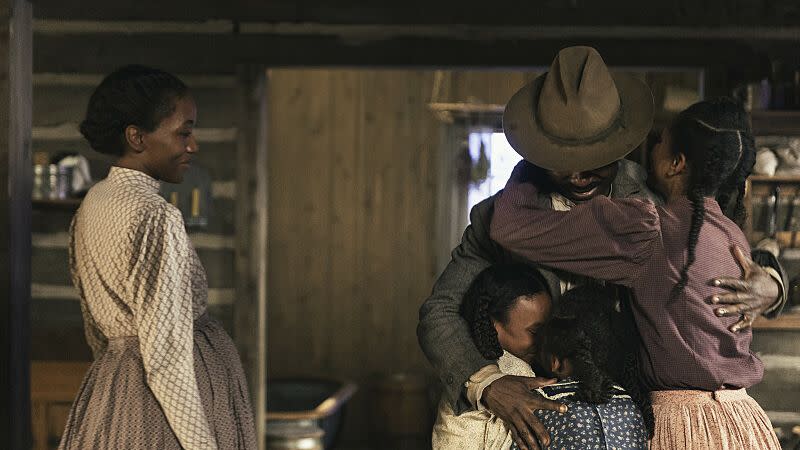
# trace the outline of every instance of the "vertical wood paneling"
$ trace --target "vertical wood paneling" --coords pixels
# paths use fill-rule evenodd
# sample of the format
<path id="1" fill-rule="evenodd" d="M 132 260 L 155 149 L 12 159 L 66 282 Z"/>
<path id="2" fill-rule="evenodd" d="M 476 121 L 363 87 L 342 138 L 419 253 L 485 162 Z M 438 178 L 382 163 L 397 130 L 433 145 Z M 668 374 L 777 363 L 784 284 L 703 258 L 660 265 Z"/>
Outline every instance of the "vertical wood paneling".
<path id="1" fill-rule="evenodd" d="M 274 300 L 270 305 L 270 356 L 273 375 L 309 374 L 323 369 L 356 376 L 370 371 L 393 371 L 425 368 L 415 337 L 418 307 L 430 289 L 435 274 L 435 203 L 440 125 L 427 108 L 434 77 L 433 71 L 376 70 L 372 71 L 273 69 L 270 90 L 270 160 L 271 265 L 269 290 Z M 489 102 L 503 102 L 531 75 L 517 72 L 450 72 L 447 101 L 467 101 L 471 96 Z M 365 345 L 380 342 L 380 349 L 365 351 Z"/>
<path id="2" fill-rule="evenodd" d="M 426 107 L 433 79 L 433 72 L 318 70 L 274 70 L 271 79 L 270 166 L 270 254 L 268 334 L 269 373 L 273 376 L 329 376 L 356 380 L 363 388 L 349 408 L 345 434 L 364 437 L 369 418 L 369 384 L 373 376 L 428 368 L 416 343 L 417 310 L 432 286 L 435 254 L 432 244 L 435 184 L 432 163 L 438 143 L 439 125 Z"/>
<path id="3" fill-rule="evenodd" d="M 295 222 L 302 215 L 292 212 L 300 207 L 294 203 L 292 178 L 308 174 L 294 150 L 301 145 L 305 127 L 303 123 L 296 123 L 302 119 L 302 112 L 292 105 L 292 99 L 301 97 L 302 82 L 292 72 L 273 70 L 270 76 L 270 124 L 268 128 L 272 131 L 269 141 L 269 205 L 271 229 L 269 235 L 269 263 L 268 290 L 271 301 L 268 307 L 268 340 L 270 344 L 268 351 L 268 366 L 271 374 L 282 376 L 295 368 L 301 370 L 295 328 L 301 326 L 296 315 L 295 299 L 290 295 L 290 287 L 296 285 L 294 268 L 298 253 L 289 250 L 298 244 L 290 233 Z M 295 136 L 287 128 L 294 129 Z"/>
<path id="4" fill-rule="evenodd" d="M 354 71 L 334 71 L 329 74 L 329 90 L 331 97 L 329 116 L 342 118 L 331 131 L 332 170 L 329 184 L 331 197 L 330 252 L 328 298 L 326 304 L 329 319 L 318 325 L 323 328 L 326 336 L 335 337 L 327 340 L 329 346 L 325 365 L 333 372 L 349 378 L 358 378 L 360 366 L 353 363 L 352 355 L 359 346 L 360 340 L 352 330 L 357 330 L 362 325 L 359 313 L 363 289 L 359 267 L 363 267 L 363 259 L 360 249 L 366 243 L 363 236 L 364 218 L 360 213 L 365 196 L 362 186 L 365 175 L 364 152 L 361 122 L 363 103 L 362 74 Z"/>
<path id="5" fill-rule="evenodd" d="M 294 172 L 292 195 L 301 212 L 295 225 L 293 241 L 301 244 L 293 247 L 293 251 L 300 254 L 298 265 L 294 267 L 296 279 L 300 280 L 300 290 L 296 298 L 299 322 L 308 321 L 310 326 L 295 326 L 295 337 L 308 357 L 303 361 L 311 371 L 317 367 L 325 367 L 326 352 L 330 337 L 325 334 L 325 326 L 317 326 L 314 320 L 320 310 L 327 313 L 324 317 L 330 317 L 331 296 L 327 294 L 330 283 L 331 252 L 330 247 L 330 224 L 331 220 L 330 195 L 332 161 L 331 146 L 333 128 L 341 125 L 339 121 L 333 121 L 329 115 L 331 99 L 329 92 L 324 91 L 303 99 L 297 98 L 292 106 L 303 113 L 297 120 L 307 122 L 308 130 L 299 147 L 292 149 L 303 161 L 305 176 Z M 309 74 L 311 85 L 329 86 L 329 72 L 316 69 Z"/>
<path id="6" fill-rule="evenodd" d="M 399 145 L 394 146 L 393 136 L 396 129 L 395 116 L 396 105 L 392 101 L 391 94 L 396 87 L 392 81 L 393 72 L 383 72 L 379 74 L 367 73 L 364 80 L 364 102 L 363 131 L 365 151 L 365 181 L 361 188 L 364 189 L 365 201 L 363 213 L 365 218 L 363 257 L 364 266 L 360 268 L 365 297 L 362 303 L 363 325 L 358 330 L 362 336 L 362 342 L 380 343 L 379 349 L 362 353 L 362 357 L 365 367 L 372 369 L 379 366 L 385 354 L 394 354 L 394 349 L 388 331 L 392 321 L 396 319 L 394 312 L 395 276 L 403 263 L 401 254 L 392 255 L 390 249 L 398 238 L 394 224 L 398 207 L 392 196 L 395 186 L 395 174 L 399 168 L 393 165 L 402 160 L 408 149 Z M 395 264 L 391 264 L 394 256 Z"/>
<path id="7" fill-rule="evenodd" d="M 284 69 L 272 71 L 270 82 L 269 197 L 270 226 L 268 342 L 269 375 L 274 376 L 327 376 L 353 379 L 361 385 L 362 393 L 353 399 L 346 423 L 345 435 L 365 437 L 369 420 L 369 386 L 376 377 L 404 371 L 429 371 L 429 367 L 417 344 L 418 307 L 428 295 L 437 273 L 436 211 L 441 125 L 427 108 L 434 82 L 433 71 Z M 502 73 L 474 74 L 464 72 L 449 85 L 447 101 L 466 101 L 467 92 L 477 92 L 484 101 L 503 102 L 524 82 L 527 75 Z"/>
<path id="8" fill-rule="evenodd" d="M 415 145 L 411 152 L 409 172 L 413 177 L 411 184 L 413 194 L 405 196 L 404 201 L 406 208 L 409 227 L 406 234 L 406 247 L 409 252 L 406 262 L 408 269 L 408 275 L 404 284 L 405 294 L 397 303 L 409 303 L 417 307 L 429 292 L 432 284 L 421 285 L 412 281 L 418 279 L 433 282 L 433 277 L 438 275 L 436 260 L 438 248 L 441 244 L 436 240 L 436 218 L 438 167 L 438 153 L 442 151 L 440 147 L 441 124 L 431 119 L 432 114 L 428 113 L 423 115 L 424 120 L 420 121 L 414 111 L 425 110 L 432 87 L 432 79 L 429 74 L 416 72 L 414 76 L 414 96 L 409 98 L 408 110 L 413 112 L 406 117 L 405 128 L 411 137 L 417 132 Z M 423 367 L 427 367 L 418 345 L 415 331 L 418 320 L 418 308 L 404 308 L 405 325 L 403 330 L 412 330 L 412 333 L 405 332 L 400 334 L 400 354 L 416 355 L 414 360 Z"/>

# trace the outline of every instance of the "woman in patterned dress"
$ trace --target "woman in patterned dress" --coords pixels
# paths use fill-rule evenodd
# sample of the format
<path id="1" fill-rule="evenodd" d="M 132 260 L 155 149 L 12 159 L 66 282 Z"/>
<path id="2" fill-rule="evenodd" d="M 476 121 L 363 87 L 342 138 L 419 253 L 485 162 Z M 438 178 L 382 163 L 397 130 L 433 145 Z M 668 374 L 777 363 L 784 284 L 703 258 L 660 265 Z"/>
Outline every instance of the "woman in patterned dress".
<path id="1" fill-rule="evenodd" d="M 94 150 L 118 157 L 108 176 L 89 190 L 70 227 L 70 264 L 73 281 L 80 294 L 86 337 L 95 357 L 69 414 L 59 449 L 256 449 L 255 429 L 246 381 L 235 346 L 221 325 L 207 314 L 207 283 L 204 269 L 186 234 L 180 211 L 159 196 L 160 182 L 180 183 L 198 147 L 192 131 L 196 121 L 196 106 L 185 84 L 169 73 L 141 66 L 124 66 L 105 78 L 92 95 L 80 131 Z"/>

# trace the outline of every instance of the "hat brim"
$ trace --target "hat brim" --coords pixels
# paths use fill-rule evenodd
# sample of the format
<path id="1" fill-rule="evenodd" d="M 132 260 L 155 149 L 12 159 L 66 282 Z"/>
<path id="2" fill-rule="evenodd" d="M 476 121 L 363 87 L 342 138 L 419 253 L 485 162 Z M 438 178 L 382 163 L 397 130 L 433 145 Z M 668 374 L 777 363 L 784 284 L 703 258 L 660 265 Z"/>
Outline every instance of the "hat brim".
<path id="1" fill-rule="evenodd" d="M 598 141 L 586 144 L 573 144 L 554 139 L 544 133 L 537 119 L 537 109 L 538 99 L 546 74 L 541 75 L 518 91 L 508 102 L 503 115 L 503 128 L 507 139 L 516 152 L 529 162 L 548 170 L 573 172 L 596 169 L 623 158 L 643 142 L 652 127 L 654 112 L 653 98 L 649 87 L 642 81 L 626 73 L 612 74 L 622 105 L 622 114 L 619 127 Z"/>

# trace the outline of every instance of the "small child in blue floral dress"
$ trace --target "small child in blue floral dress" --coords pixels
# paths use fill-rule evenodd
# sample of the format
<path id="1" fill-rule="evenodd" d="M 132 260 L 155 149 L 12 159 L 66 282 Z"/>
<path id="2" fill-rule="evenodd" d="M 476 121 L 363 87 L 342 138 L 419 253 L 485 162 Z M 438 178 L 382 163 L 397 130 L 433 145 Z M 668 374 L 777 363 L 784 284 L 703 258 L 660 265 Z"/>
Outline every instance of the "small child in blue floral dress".
<path id="1" fill-rule="evenodd" d="M 538 332 L 536 356 L 537 374 L 560 379 L 558 383 L 537 389 L 546 398 L 567 403 L 569 408 L 567 413 L 539 410 L 534 413 L 548 430 L 551 438 L 550 449 L 563 450 L 610 449 L 621 450 L 647 449 L 648 431 L 641 410 L 645 411 L 648 421 L 652 424 L 652 411 L 646 396 L 641 394 L 636 376 L 635 358 L 629 348 L 636 343 L 623 341 L 625 337 L 632 338 L 632 330 L 622 331 L 620 324 L 611 322 L 624 314 L 613 311 L 625 305 L 614 301 L 613 289 L 595 285 L 585 285 L 567 292 L 558 304 L 553 316 Z M 627 390 L 616 384 L 615 379 L 626 384 Z M 512 450 L 519 449 L 514 443 Z"/>
<path id="2" fill-rule="evenodd" d="M 551 439 L 550 449 L 564 450 L 605 449 L 623 450 L 647 449 L 647 437 L 641 413 L 638 407 L 621 387 L 615 386 L 611 399 L 607 403 L 595 404 L 576 400 L 580 391 L 580 383 L 573 381 L 564 381 L 537 390 L 547 398 L 564 402 L 570 406 L 566 414 L 543 410 L 535 411 L 536 415 L 549 432 Z M 515 443 L 511 449 L 519 450 Z"/>
<path id="3" fill-rule="evenodd" d="M 611 286 L 588 284 L 569 290 L 554 303 L 545 282 L 532 267 L 518 263 L 492 265 L 480 273 L 468 290 L 461 306 L 461 314 L 469 325 L 474 344 L 487 359 L 496 359 L 502 375 L 557 378 L 560 382 L 537 389 L 544 397 L 569 404 L 568 412 L 535 411 L 536 416 L 549 432 L 552 444 L 547 448 L 560 450 L 611 449 L 646 449 L 648 432 L 639 406 L 652 419 L 652 410 L 641 399 L 649 399 L 638 386 L 635 350 L 640 340 L 625 298 L 627 291 Z M 440 404 L 432 435 L 432 450 L 518 450 L 511 431 L 503 421 L 483 407 L 457 415 L 444 399 Z"/>

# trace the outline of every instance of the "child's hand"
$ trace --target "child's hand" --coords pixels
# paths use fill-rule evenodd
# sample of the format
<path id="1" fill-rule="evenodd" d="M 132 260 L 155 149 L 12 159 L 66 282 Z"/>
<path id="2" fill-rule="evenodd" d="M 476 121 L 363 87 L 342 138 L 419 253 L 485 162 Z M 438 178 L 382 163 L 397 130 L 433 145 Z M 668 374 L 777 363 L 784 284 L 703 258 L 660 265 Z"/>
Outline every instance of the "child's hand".
<path id="1" fill-rule="evenodd" d="M 481 401 L 490 411 L 503 420 L 510 428 L 515 441 L 521 450 L 541 450 L 540 443 L 547 447 L 551 441 L 546 429 L 534 414 L 534 410 L 550 410 L 562 413 L 567 412 L 567 406 L 558 402 L 547 399 L 534 390 L 553 383 L 557 380 L 537 377 L 533 378 L 507 375 L 491 383 L 483 392 Z"/>

